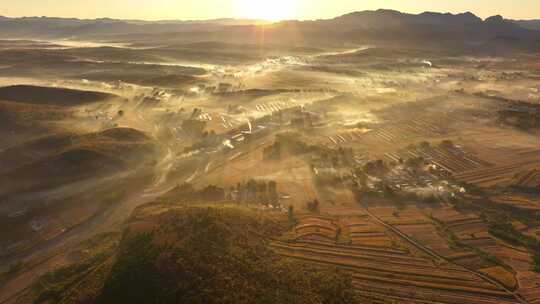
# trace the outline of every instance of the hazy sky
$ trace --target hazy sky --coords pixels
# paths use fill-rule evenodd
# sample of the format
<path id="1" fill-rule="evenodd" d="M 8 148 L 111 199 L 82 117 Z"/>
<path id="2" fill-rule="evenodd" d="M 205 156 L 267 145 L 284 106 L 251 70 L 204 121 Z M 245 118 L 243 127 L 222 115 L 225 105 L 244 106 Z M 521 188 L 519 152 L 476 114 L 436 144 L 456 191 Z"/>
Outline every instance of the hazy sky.
<path id="1" fill-rule="evenodd" d="M 160 19 L 205 19 L 226 17 L 249 18 L 285 19 L 313 19 L 334 17 L 346 13 L 359 10 L 386 8 L 415 13 L 424 11 L 457 12 L 471 11 L 482 17 L 499 14 L 509 18 L 520 19 L 540 19 L 540 0 L 394 0 L 244 0 L 0 0 L 0 15 L 13 16 L 52 16 L 85 18 L 108 17 L 125 19 L 130 18 L 155 20 Z"/>

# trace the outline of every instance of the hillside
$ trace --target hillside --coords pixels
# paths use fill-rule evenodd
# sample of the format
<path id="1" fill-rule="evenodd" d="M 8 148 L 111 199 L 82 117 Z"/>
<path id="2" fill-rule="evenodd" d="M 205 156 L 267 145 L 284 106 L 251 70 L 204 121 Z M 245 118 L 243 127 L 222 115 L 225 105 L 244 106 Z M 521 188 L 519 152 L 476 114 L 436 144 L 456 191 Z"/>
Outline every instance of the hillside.
<path id="1" fill-rule="evenodd" d="M 52 133 L 56 128 L 57 124 L 70 119 L 74 117 L 74 113 L 70 108 L 48 105 L 38 105 L 15 102 L 7 101 L 0 101 L 0 130 L 3 131 L 0 138 L 0 149 L 9 146 L 20 143 L 32 138 L 44 136 Z"/>
<path id="2" fill-rule="evenodd" d="M 0 174 L 47 157 L 74 149 L 76 145 L 82 149 L 84 145 L 88 148 L 93 146 L 97 149 L 106 150 L 126 148 L 119 151 L 124 157 L 129 157 L 130 153 L 128 147 L 132 147 L 136 144 L 148 143 L 151 139 L 144 133 L 138 130 L 129 128 L 113 128 L 99 132 L 84 134 L 79 134 L 71 132 L 64 132 L 40 137 L 26 141 L 21 144 L 15 144 L 10 147 L 0 151 Z M 111 155 L 117 152 L 111 151 Z"/>
<path id="3" fill-rule="evenodd" d="M 112 206 L 117 204 L 134 189 L 138 189 L 148 183 L 154 173 L 151 166 L 158 153 L 153 139 L 138 130 L 125 128 L 116 128 L 99 132 L 84 134 L 65 133 L 47 136 L 8 148 L 0 153 L 0 216 L 5 219 L 0 224 L 0 256 L 22 252 L 85 222 Z M 8 244 L 16 244 L 8 248 Z"/>
<path id="4" fill-rule="evenodd" d="M 46 87 L 26 85 L 13 85 L 15 86 L 0 87 L 0 100 L 4 100 L 34 104 L 43 105 L 66 106 L 72 106 L 96 102 L 103 101 L 115 97 L 115 95 L 100 92 L 90 91 L 85 91 L 62 88 Z"/>
<path id="5" fill-rule="evenodd" d="M 4 185 L 0 191 L 0 197 L 12 194 L 18 194 L 22 191 L 34 191 L 58 186 L 68 182 L 72 182 L 87 178 L 94 177 L 107 173 L 125 169 L 155 152 L 151 139 L 141 132 L 133 129 L 125 128 L 116 128 L 100 132 L 81 135 L 69 134 L 63 134 L 44 137 L 21 145 L 12 147 L 0 153 L 0 163 L 3 167 L 0 171 L 0 182 Z M 13 183 L 14 179 L 20 182 Z"/>
<path id="6" fill-rule="evenodd" d="M 349 276 L 328 268 L 309 266 L 276 255 L 268 246 L 270 239 L 278 236 L 286 230 L 286 217 L 280 214 L 260 212 L 240 207 L 226 206 L 199 206 L 151 204 L 139 207 L 132 216 L 118 246 L 109 247 L 101 243 L 93 253 L 78 263 L 45 276 L 32 288 L 32 292 L 19 299 L 19 303 L 27 303 L 36 299 L 38 303 L 263 303 L 354 303 L 354 298 L 350 291 L 351 283 Z"/>

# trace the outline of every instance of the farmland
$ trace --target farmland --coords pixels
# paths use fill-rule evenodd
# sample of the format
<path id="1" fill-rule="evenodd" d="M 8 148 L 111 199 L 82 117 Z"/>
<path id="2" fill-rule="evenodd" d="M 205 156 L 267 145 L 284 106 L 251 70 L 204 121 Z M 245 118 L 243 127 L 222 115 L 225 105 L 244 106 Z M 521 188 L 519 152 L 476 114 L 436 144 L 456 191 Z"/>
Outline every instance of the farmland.
<path id="1" fill-rule="evenodd" d="M 385 10 L 355 13 L 328 20 L 271 22 L 221 19 L 206 22 L 86 20 L 0 18 L 14 27 L 45 23 L 36 36 L 0 39 L 0 303 L 224 303 L 387 304 L 391 303 L 436 304 L 540 303 L 540 86 L 540 58 L 535 33 L 498 16 L 485 21 L 469 13 L 459 15 L 430 13 L 416 15 Z M 382 20 L 383 30 L 371 32 L 374 20 Z M 3 27 L 0 36 L 19 33 Z"/>
<path id="2" fill-rule="evenodd" d="M 298 223 L 293 230 L 285 235 L 285 239 L 273 241 L 270 246 L 273 250 L 281 255 L 304 261 L 337 266 L 352 272 L 354 290 L 364 301 L 391 301 L 395 299 L 404 299 L 408 303 L 494 303 L 518 303 L 513 295 L 500 287 L 478 276 L 462 266 L 449 262 L 443 262 L 427 255 L 403 238 L 376 222 L 359 208 L 336 208 L 325 209 L 329 216 L 298 215 Z M 418 225 L 414 223 L 394 221 L 393 225 L 404 231 L 403 227 Z M 384 215 L 384 210 L 371 210 L 380 215 Z M 497 270 L 492 268 L 490 275 L 497 276 Z M 404 217 L 415 212 L 403 214 Z M 422 219 L 418 213 L 417 220 Z M 414 235 L 408 230 L 408 235 Z M 427 219 L 426 226 L 430 223 Z"/>
<path id="3" fill-rule="evenodd" d="M 519 183 L 523 182 L 519 180 L 518 174 L 523 174 L 523 170 L 530 169 L 540 166 L 540 157 L 537 153 L 523 152 L 518 154 L 519 158 L 514 161 L 502 163 L 498 164 L 498 165 L 487 168 L 466 171 L 455 175 L 456 179 L 462 182 L 477 185 L 483 187 L 495 186 L 504 183 L 518 183 L 516 186 L 519 186 Z"/>

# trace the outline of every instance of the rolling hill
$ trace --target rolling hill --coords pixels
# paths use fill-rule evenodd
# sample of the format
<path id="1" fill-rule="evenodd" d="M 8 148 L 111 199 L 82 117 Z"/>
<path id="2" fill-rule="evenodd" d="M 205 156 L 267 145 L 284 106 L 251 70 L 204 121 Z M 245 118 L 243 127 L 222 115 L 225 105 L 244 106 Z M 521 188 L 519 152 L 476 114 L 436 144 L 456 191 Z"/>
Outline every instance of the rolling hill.
<path id="1" fill-rule="evenodd" d="M 347 274 L 330 268 L 311 266 L 280 257 L 268 247 L 269 239 L 277 237 L 286 230 L 286 216 L 275 213 L 265 213 L 235 206 L 149 204 L 140 207 L 134 212 L 117 246 L 107 246 L 103 243 L 91 250 L 93 254 L 73 265 L 44 276 L 26 296 L 20 299 L 21 303 L 30 301 L 56 303 L 282 303 L 354 303 L 354 296 L 350 290 L 351 281 Z"/>
<path id="2" fill-rule="evenodd" d="M 0 100 L 3 100 L 19 102 L 31 104 L 61 106 L 72 106 L 96 102 L 102 101 L 116 97 L 115 95 L 101 92 L 76 90 L 64 88 L 48 87 L 25 85 L 13 85 L 15 86 L 0 87 Z"/>
<path id="3" fill-rule="evenodd" d="M 0 197 L 18 194 L 22 191 L 27 192 L 54 187 L 67 183 L 129 168 L 153 153 L 154 149 L 151 139 L 141 132 L 133 129 L 125 128 L 117 128 L 100 132 L 81 135 L 67 134 L 53 135 L 31 141 L 21 145 L 12 147 L 0 153 L 0 162 L 3 168 L 0 174 L 0 181 L 4 186 L 0 192 Z M 20 181 L 12 184 L 13 180 Z"/>
<path id="4" fill-rule="evenodd" d="M 152 166 L 158 152 L 154 140 L 141 131 L 127 128 L 116 128 L 98 132 L 84 134 L 66 133 L 50 135 L 13 146 L 0 152 L 0 182 L 2 186 L 0 190 L 0 216 L 4 219 L 0 224 L 0 257 L 19 254 L 86 222 L 119 203 L 134 189 L 140 189 L 145 186 L 152 180 L 153 174 Z"/>

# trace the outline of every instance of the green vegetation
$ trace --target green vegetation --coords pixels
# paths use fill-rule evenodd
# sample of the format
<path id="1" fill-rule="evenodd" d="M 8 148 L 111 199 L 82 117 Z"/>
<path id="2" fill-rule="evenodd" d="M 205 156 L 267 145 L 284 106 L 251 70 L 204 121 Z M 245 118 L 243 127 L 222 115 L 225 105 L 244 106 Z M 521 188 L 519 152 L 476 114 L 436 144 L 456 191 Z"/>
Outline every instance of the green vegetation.
<path id="1" fill-rule="evenodd" d="M 291 204 L 288 208 L 288 216 L 289 224 L 292 226 L 296 225 L 298 221 L 294 212 L 294 208 Z"/>
<path id="2" fill-rule="evenodd" d="M 491 254 L 480 249 L 476 247 L 464 244 L 453 232 L 448 229 L 445 223 L 434 217 L 430 214 L 430 219 L 434 222 L 436 227 L 439 234 L 446 238 L 447 242 L 451 248 L 455 249 L 460 248 L 464 248 L 468 250 L 472 251 L 486 261 L 494 265 L 498 265 L 511 272 L 515 271 L 511 267 L 496 257 Z"/>
<path id="3" fill-rule="evenodd" d="M 490 221 L 489 232 L 496 237 L 509 243 L 516 246 L 522 246 L 528 249 L 532 256 L 533 260 L 533 270 L 538 273 L 540 273 L 540 241 L 533 237 L 523 234 L 515 229 L 511 222 L 505 219 L 499 219 Z"/>
<path id="4" fill-rule="evenodd" d="M 279 194 L 277 188 L 277 183 L 273 181 L 249 179 L 247 182 L 240 182 L 226 190 L 220 187 L 213 185 L 209 185 L 201 189 L 195 189 L 190 183 L 185 183 L 174 188 L 159 199 L 159 201 L 166 202 L 179 202 L 202 203 L 237 202 L 236 203 L 249 205 L 256 204 L 279 206 Z"/>
<path id="5" fill-rule="evenodd" d="M 413 168 L 417 168 L 425 164 L 425 159 L 422 157 L 416 157 L 414 158 L 410 158 L 405 161 L 405 163 L 408 167 Z"/>
<path id="6" fill-rule="evenodd" d="M 13 276 L 23 269 L 24 265 L 21 261 L 10 264 L 5 270 L 0 271 L 0 284 L 8 280 Z"/>
<path id="7" fill-rule="evenodd" d="M 82 279 L 102 263 L 110 256 L 110 252 L 101 252 L 84 261 L 70 266 L 58 269 L 43 276 L 39 281 L 35 288 L 39 295 L 35 301 L 35 303 L 69 303 L 67 298 L 68 292 L 72 287 L 76 287 L 80 281 Z"/>
<path id="8" fill-rule="evenodd" d="M 268 247 L 269 240 L 279 236 L 287 230 L 286 219 L 282 214 L 256 211 L 230 205 L 218 207 L 205 205 L 192 206 L 155 203 L 139 207 L 135 212 L 118 246 L 112 251 L 100 252 L 81 262 L 47 275 L 34 287 L 36 303 L 68 303 L 82 299 L 91 303 L 281 303 L 318 303 L 327 304 L 356 303 L 350 275 L 337 269 L 306 264 L 279 256 Z"/>
<path id="9" fill-rule="evenodd" d="M 515 229 L 510 220 L 515 219 L 529 226 L 537 225 L 539 221 L 535 213 L 509 205 L 498 204 L 488 199 L 486 194 L 482 189 L 475 187 L 469 187 L 469 191 L 481 197 L 482 198 L 474 201 L 460 200 L 450 202 L 455 206 L 457 210 L 466 210 L 480 212 L 481 218 L 489 224 L 489 232 L 494 236 L 513 245 L 525 247 L 531 254 L 533 258 L 533 271 L 540 273 L 540 241 L 531 236 L 525 235 Z"/>
<path id="10" fill-rule="evenodd" d="M 498 122 L 502 124 L 510 125 L 522 130 L 527 131 L 533 129 L 537 129 L 540 125 L 540 116 L 538 113 L 539 106 L 526 103 L 513 102 L 520 109 L 515 109 L 509 108 L 498 112 Z"/>
<path id="11" fill-rule="evenodd" d="M 267 246 L 267 238 L 274 237 L 282 233 L 284 228 L 265 216 L 245 209 L 231 207 L 215 208 L 201 208 L 186 207 L 178 211 L 169 213 L 166 220 L 160 219 L 152 232 L 126 233 L 117 260 L 99 298 L 97 303 L 350 303 L 353 297 L 349 290 L 351 286 L 347 276 L 336 272 L 298 264 L 289 260 L 278 257 Z"/>
<path id="12" fill-rule="evenodd" d="M 97 236 L 82 243 L 71 253 L 80 256 L 79 262 L 57 269 L 42 276 L 32 287 L 29 293 L 19 299 L 19 303 L 69 303 L 78 302 L 75 298 L 80 298 L 79 293 L 92 292 L 90 285 L 80 288 L 81 284 L 92 280 L 93 277 L 99 277 L 100 273 L 106 264 L 114 254 L 117 246 L 118 233 L 105 233 Z"/>
<path id="13" fill-rule="evenodd" d="M 188 183 L 184 183 L 174 188 L 159 198 L 159 201 L 168 202 L 189 202 L 187 201 L 196 202 L 220 202 L 225 200 L 225 190 L 217 186 L 213 185 L 209 185 L 204 188 L 200 189 L 195 189 L 192 185 Z"/>
<path id="14" fill-rule="evenodd" d="M 308 202 L 306 208 L 307 206 L 308 211 L 312 212 L 313 213 L 319 213 L 320 211 L 320 204 L 318 200 L 316 198 L 315 200 Z"/>
<path id="15" fill-rule="evenodd" d="M 312 167 L 329 168 L 348 168 L 354 164 L 353 151 L 351 148 L 345 148 L 341 147 L 336 149 L 332 149 L 321 145 L 310 145 L 305 143 L 302 139 L 302 135 L 296 132 L 285 132 L 276 135 L 274 144 L 265 148 L 263 152 L 263 158 L 266 160 L 279 160 L 288 155 L 300 155 L 309 154 L 311 157 L 310 162 Z"/>
<path id="16" fill-rule="evenodd" d="M 263 204 L 270 204 L 274 206 L 277 206 L 279 202 L 279 194 L 277 188 L 277 182 L 270 180 L 271 181 L 250 179 L 244 183 L 238 183 L 231 191 L 231 196 L 233 200 L 239 203 L 250 204 L 258 203 Z"/>

